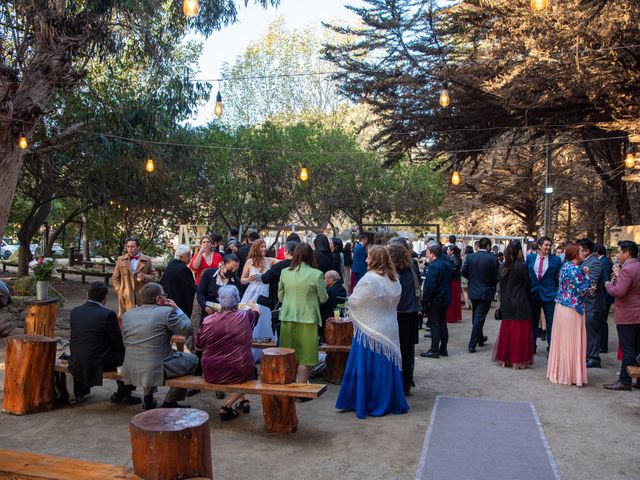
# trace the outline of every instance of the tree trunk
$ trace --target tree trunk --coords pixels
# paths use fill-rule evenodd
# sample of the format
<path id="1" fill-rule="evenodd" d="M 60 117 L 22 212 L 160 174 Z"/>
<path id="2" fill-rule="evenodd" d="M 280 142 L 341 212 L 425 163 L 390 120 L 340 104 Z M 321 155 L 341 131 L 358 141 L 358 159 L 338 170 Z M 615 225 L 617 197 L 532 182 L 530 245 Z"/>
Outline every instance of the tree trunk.
<path id="1" fill-rule="evenodd" d="M 133 469 L 135 473 L 146 480 L 174 480 L 180 478 L 202 477 L 213 478 L 209 417 L 206 412 L 195 409 L 162 408 L 138 414 L 132 418 L 130 425 Z"/>
<path id="2" fill-rule="evenodd" d="M 268 348 L 263 350 L 262 355 L 260 376 L 262 381 L 269 384 L 286 384 L 295 382 L 297 373 L 297 365 L 295 357 L 295 351 L 287 348 Z"/>
<path id="3" fill-rule="evenodd" d="M 54 393 L 54 384 L 53 380 L 56 345 L 56 339 L 35 335 L 16 335 L 8 339 L 6 353 L 6 366 L 3 405 L 3 411 L 19 415 L 49 410 L 53 407 Z"/>
<path id="4" fill-rule="evenodd" d="M 265 431 L 279 433 L 294 433 L 297 429 L 298 421 L 294 399 L 290 397 L 266 395 L 262 395 L 263 414 L 265 423 Z M 293 383 L 296 379 L 297 367 L 294 350 L 285 348 L 269 348 L 262 351 L 261 379 L 264 383 L 279 384 Z"/>
<path id="5" fill-rule="evenodd" d="M 9 216 L 10 210 L 23 163 L 24 152 L 18 148 L 16 144 L 19 132 L 4 122 L 0 122 L 0 144 L 11 145 L 8 149 L 0 147 L 0 179 L 0 238 L 4 238 L 4 233 Z M 5 114 L 0 110 L 3 115 Z"/>
<path id="6" fill-rule="evenodd" d="M 349 321 L 344 321 L 336 322 L 333 318 L 328 318 L 325 327 L 325 338 L 328 345 L 352 345 L 354 332 L 353 327 L 353 322 Z M 326 379 L 329 383 L 340 384 L 342 380 L 348 359 L 349 354 L 342 352 L 327 352 L 325 363 L 327 364 Z"/>
<path id="7" fill-rule="evenodd" d="M 86 212 L 83 212 L 81 217 L 82 219 L 82 230 L 83 252 L 83 258 L 86 262 L 91 260 L 90 255 L 89 245 L 88 224 L 88 216 Z"/>
<path id="8" fill-rule="evenodd" d="M 48 337 L 55 337 L 55 331 L 57 308 L 57 299 L 51 298 L 46 300 L 35 300 L 31 299 L 26 301 L 26 313 L 24 330 L 26 334 L 42 335 Z"/>

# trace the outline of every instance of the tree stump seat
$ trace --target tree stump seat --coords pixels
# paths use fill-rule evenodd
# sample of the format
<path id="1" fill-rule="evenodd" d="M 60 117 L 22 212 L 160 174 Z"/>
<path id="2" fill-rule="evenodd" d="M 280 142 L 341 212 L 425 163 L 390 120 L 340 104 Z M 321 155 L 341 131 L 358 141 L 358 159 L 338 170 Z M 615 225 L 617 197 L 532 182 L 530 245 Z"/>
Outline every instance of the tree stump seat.
<path id="1" fill-rule="evenodd" d="M 146 480 L 169 480 L 198 477 L 213 478 L 209 424 L 209 415 L 202 410 L 177 408 L 159 408 L 138 414 L 133 417 L 130 424 L 133 469 L 135 473 Z"/>
<path id="2" fill-rule="evenodd" d="M 338 321 L 332 318 L 326 320 L 325 329 L 325 339 L 328 345 L 335 347 L 348 347 L 349 350 L 345 351 L 338 348 L 326 350 L 327 354 L 325 362 L 327 366 L 326 375 L 326 380 L 331 383 L 336 384 L 341 384 L 348 359 L 348 353 L 353 340 L 354 331 L 353 326 L 353 322 L 344 320 Z"/>
<path id="3" fill-rule="evenodd" d="M 53 408 L 54 394 L 54 366 L 57 340 L 52 338 L 39 335 L 23 335 L 8 336 L 5 361 L 6 365 L 3 401 L 3 411 L 9 413 L 20 415 L 50 410 Z"/>
<path id="4" fill-rule="evenodd" d="M 41 335 L 47 337 L 54 337 L 57 311 L 57 298 L 49 298 L 45 300 L 38 300 L 34 298 L 25 299 L 26 311 L 24 334 Z"/>

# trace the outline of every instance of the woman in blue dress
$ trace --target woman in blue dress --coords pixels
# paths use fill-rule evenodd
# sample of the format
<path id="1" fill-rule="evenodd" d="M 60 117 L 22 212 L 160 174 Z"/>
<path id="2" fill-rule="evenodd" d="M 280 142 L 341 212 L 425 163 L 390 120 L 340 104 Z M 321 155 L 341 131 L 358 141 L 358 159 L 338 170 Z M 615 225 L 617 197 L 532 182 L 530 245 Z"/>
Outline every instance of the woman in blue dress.
<path id="1" fill-rule="evenodd" d="M 343 410 L 354 410 L 357 417 L 363 419 L 369 416 L 381 416 L 391 412 L 398 414 L 406 413 L 409 409 L 404 392 L 401 368 L 401 356 L 397 318 L 397 307 L 401 293 L 401 286 L 387 250 L 379 245 L 370 248 L 367 258 L 368 271 L 357 284 L 348 301 L 349 314 L 354 323 L 354 338 L 335 408 Z"/>

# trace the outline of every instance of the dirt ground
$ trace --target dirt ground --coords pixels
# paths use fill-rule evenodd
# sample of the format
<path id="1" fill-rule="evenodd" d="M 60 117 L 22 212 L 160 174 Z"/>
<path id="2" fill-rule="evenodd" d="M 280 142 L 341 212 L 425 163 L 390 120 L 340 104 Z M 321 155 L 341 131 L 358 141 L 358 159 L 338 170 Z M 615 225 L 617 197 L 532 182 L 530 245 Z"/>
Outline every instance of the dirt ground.
<path id="1" fill-rule="evenodd" d="M 502 368 L 490 362 L 492 347 L 500 325 L 490 312 L 484 333 L 489 336 L 489 346 L 480 348 L 476 354 L 467 353 L 466 346 L 470 332 L 470 312 L 464 311 L 462 323 L 450 325 L 449 357 L 436 360 L 417 357 L 415 379 L 417 386 L 408 399 L 412 410 L 406 415 L 358 420 L 352 412 L 340 413 L 334 409 L 339 386 L 329 385 L 327 393 L 318 400 L 298 405 L 299 431 L 293 435 L 264 434 L 260 398 L 251 395 L 252 412 L 233 421 L 221 423 L 216 413 L 221 402 L 209 391 L 188 399 L 192 406 L 209 412 L 215 479 L 278 479 L 284 478 L 362 480 L 414 479 L 436 395 L 448 395 L 506 400 L 531 401 L 536 408 L 563 479 L 640 479 L 640 464 L 637 460 L 640 419 L 640 389 L 629 392 L 610 392 L 602 388 L 603 383 L 615 381 L 619 364 L 615 355 L 617 340 L 611 318 L 610 353 L 602 356 L 603 369 L 589 369 L 589 385 L 582 388 L 553 385 L 546 380 L 546 353 L 537 353 L 533 369 L 516 371 Z M 100 462 L 131 466 L 128 426 L 132 416 L 141 411 L 139 406 L 125 407 L 111 404 L 108 400 L 116 385 L 107 380 L 104 386 L 92 389 L 90 400 L 80 405 L 27 416 L 0 415 L 0 447 L 73 457 Z M 68 337 L 68 316 L 70 309 L 84 301 L 84 285 L 68 280 L 61 288 L 67 300 L 59 314 L 57 334 Z M 0 385 L 4 384 L 4 340 L 0 340 Z M 429 340 L 421 338 L 417 351 L 426 350 Z M 476 478 L 493 478 L 492 472 L 479 472 Z M 110 294 L 109 306 L 115 309 L 115 295 Z M 474 435 L 474 425 L 469 425 L 465 435 Z M 161 399 L 165 388 L 156 396 Z"/>

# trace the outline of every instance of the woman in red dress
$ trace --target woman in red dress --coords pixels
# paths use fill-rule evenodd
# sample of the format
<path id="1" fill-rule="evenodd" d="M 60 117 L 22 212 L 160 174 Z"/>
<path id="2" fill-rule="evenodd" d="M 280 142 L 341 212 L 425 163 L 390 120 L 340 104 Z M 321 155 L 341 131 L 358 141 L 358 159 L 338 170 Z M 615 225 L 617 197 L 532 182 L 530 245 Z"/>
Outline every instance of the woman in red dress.
<path id="1" fill-rule="evenodd" d="M 499 279 L 501 292 L 500 301 L 500 309 L 502 320 L 492 360 L 504 367 L 511 366 L 515 369 L 526 368 L 533 364 L 532 326 L 529 300 L 530 280 L 528 269 L 522 259 L 522 247 L 519 241 L 513 240 L 506 246 L 504 254 L 505 260 L 500 267 Z"/>
<path id="2" fill-rule="evenodd" d="M 450 245 L 447 249 L 447 254 L 453 270 L 451 285 L 451 302 L 447 309 L 446 316 L 447 323 L 456 323 L 462 321 L 461 290 L 461 267 L 462 263 L 461 256 L 461 252 L 460 248 L 454 245 Z"/>
<path id="3" fill-rule="evenodd" d="M 189 267 L 195 274 L 195 282 L 197 286 L 199 284 L 202 273 L 205 270 L 209 268 L 218 268 L 223 256 L 214 249 L 214 241 L 209 235 L 202 237 L 201 246 L 197 254 L 192 257 Z M 216 242 L 219 244 L 220 240 Z"/>

